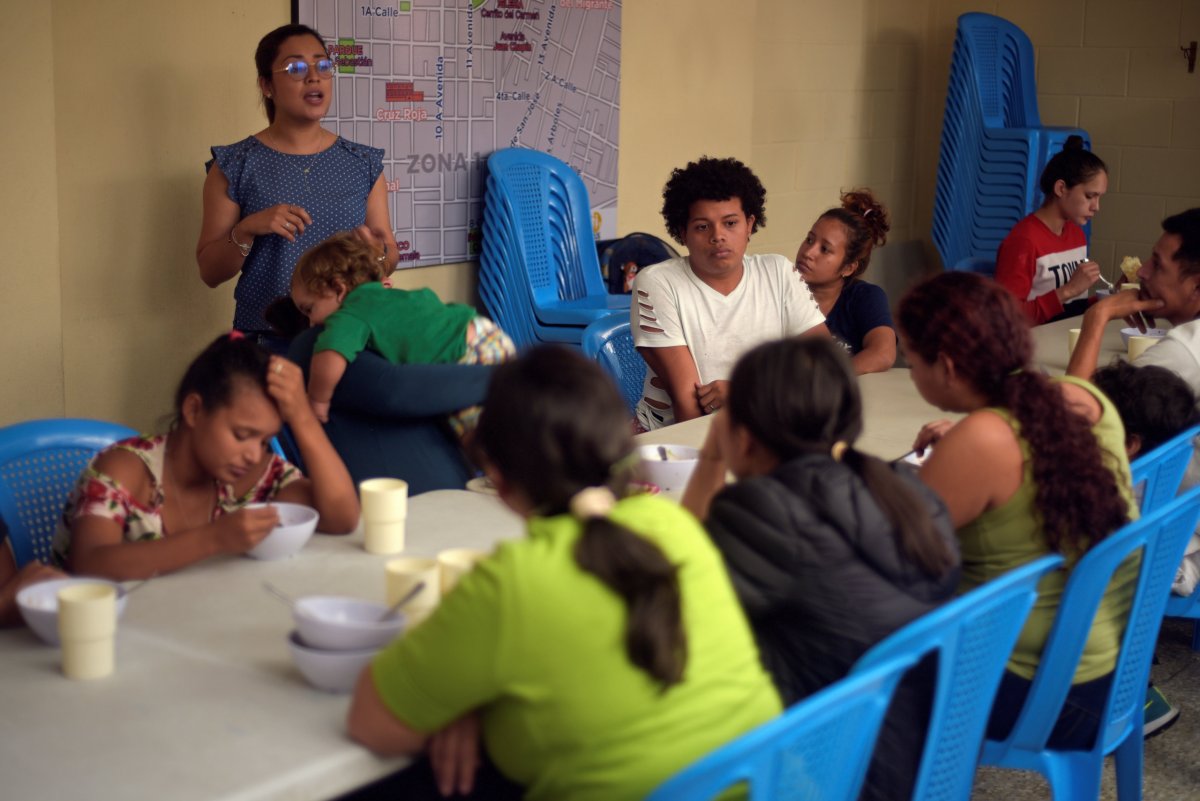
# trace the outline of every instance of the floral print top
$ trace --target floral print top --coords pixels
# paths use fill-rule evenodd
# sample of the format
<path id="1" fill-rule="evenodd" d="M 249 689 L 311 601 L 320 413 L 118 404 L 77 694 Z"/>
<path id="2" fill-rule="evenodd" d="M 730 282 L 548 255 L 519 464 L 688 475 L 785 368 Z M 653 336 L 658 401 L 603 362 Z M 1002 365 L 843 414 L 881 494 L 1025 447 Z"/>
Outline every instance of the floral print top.
<path id="1" fill-rule="evenodd" d="M 165 534 L 162 513 L 164 501 L 163 474 L 167 435 L 163 434 L 148 438 L 134 437 L 117 442 L 95 457 L 81 475 L 69 496 L 63 514 L 58 523 L 52 548 L 54 562 L 60 566 L 65 564 L 70 545 L 71 523 L 83 516 L 97 516 L 113 520 L 123 528 L 125 541 L 160 540 Z M 248 505 L 272 500 L 285 487 L 303 477 L 298 468 L 276 455 L 272 457 L 259 481 L 241 497 L 235 496 L 233 485 L 217 483 L 217 502 L 211 514 L 210 521 Z M 120 483 L 94 466 L 100 455 L 114 449 L 124 450 L 139 456 L 152 476 L 153 490 L 150 505 L 143 504 Z"/>

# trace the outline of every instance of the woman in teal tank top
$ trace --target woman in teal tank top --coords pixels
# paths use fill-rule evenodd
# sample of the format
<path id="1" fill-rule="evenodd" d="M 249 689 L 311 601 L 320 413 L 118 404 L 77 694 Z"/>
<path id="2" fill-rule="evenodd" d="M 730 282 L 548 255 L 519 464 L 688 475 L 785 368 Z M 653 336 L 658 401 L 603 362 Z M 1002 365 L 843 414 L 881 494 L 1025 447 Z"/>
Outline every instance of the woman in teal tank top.
<path id="1" fill-rule="evenodd" d="M 966 591 L 1045 554 L 1062 553 L 1069 568 L 1048 576 L 1039 586 L 1039 597 L 1010 659 L 989 724 L 988 737 L 1000 739 L 1008 734 L 1027 694 L 1062 595 L 1070 567 L 1089 548 L 1136 516 L 1121 419 L 1109 400 L 1091 384 L 1074 378 L 1049 378 L 1032 367 L 1033 342 L 1027 321 L 1015 299 L 1002 287 L 975 274 L 948 272 L 920 284 L 901 301 L 898 318 L 902 346 L 920 395 L 941 409 L 967 414 L 960 422 L 941 421 L 924 426 L 915 445 L 920 450 L 937 443 L 919 475 L 946 503 L 959 536 L 962 559 L 961 591 Z M 1093 624 L 1066 706 L 1049 744 L 1057 748 L 1090 748 L 1110 683 L 1137 573 L 1135 562 L 1119 569 Z"/>

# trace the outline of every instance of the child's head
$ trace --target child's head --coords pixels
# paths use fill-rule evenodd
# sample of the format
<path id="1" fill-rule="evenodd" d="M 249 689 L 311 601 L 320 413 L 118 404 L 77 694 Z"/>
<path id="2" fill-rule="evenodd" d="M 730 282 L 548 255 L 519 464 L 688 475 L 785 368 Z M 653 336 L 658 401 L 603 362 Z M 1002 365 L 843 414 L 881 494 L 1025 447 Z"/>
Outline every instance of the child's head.
<path id="1" fill-rule="evenodd" d="M 664 688 L 681 681 L 688 660 L 676 568 L 653 542 L 610 520 L 608 512 L 629 481 L 624 465 L 633 448 L 627 410 L 614 382 L 594 363 L 564 348 L 546 346 L 532 349 L 496 370 L 487 394 L 475 438 L 502 499 L 521 514 L 543 516 L 570 514 L 579 520 L 582 530 L 572 552 L 577 565 L 603 582 L 624 601 L 627 611 L 624 640 L 627 659 Z"/>
<path id="2" fill-rule="evenodd" d="M 344 231 L 334 235 L 304 253 L 297 262 L 292 278 L 291 293 L 295 305 L 309 320 L 311 325 L 322 324 L 331 313 L 339 308 L 347 293 L 359 285 L 374 281 L 382 281 L 387 275 L 386 259 L 380 260 L 381 252 L 358 237 L 354 232 Z"/>
<path id="3" fill-rule="evenodd" d="M 829 453 L 837 441 L 852 445 L 862 431 L 862 409 L 860 393 L 851 363 L 843 350 L 828 339 L 790 338 L 760 345 L 745 354 L 737 363 L 731 375 L 727 405 L 731 431 L 743 429 L 779 461 L 785 462 L 804 453 Z M 731 469 L 740 476 L 744 473 L 734 459 Z M 806 376 L 804 381 L 795 381 L 797 375 Z"/>
<path id="4" fill-rule="evenodd" d="M 197 459 L 210 475 L 226 484 L 236 481 L 251 467 L 259 462 L 270 439 L 279 432 L 281 421 L 278 409 L 267 393 L 267 374 L 271 356 L 263 347 L 236 332 L 218 337 L 189 365 L 176 391 L 174 427 L 188 428 L 194 435 L 191 440 Z"/>
<path id="5" fill-rule="evenodd" d="M 831 208 L 819 217 L 799 248 L 796 259 L 796 266 L 805 280 L 814 285 L 840 280 L 853 280 L 866 271 L 873 248 L 885 244 L 890 227 L 886 209 L 867 188 L 843 192 L 840 208 Z"/>
<path id="6" fill-rule="evenodd" d="M 632 451 L 627 409 L 614 383 L 598 366 L 564 348 L 546 347 L 535 348 L 495 370 L 475 435 L 486 463 L 499 477 L 498 484 L 512 490 L 540 515 L 565 513 L 571 498 L 584 487 L 606 486 L 619 493 L 629 476 L 614 474 L 613 467 Z"/>
<path id="7" fill-rule="evenodd" d="M 693 205 L 698 201 L 720 201 L 735 200 L 740 202 L 740 210 L 747 220 L 750 235 L 766 225 L 765 204 L 766 191 L 758 177 L 743 163 L 733 158 L 716 159 L 705 156 L 683 168 L 674 169 L 663 191 L 663 202 L 662 212 L 668 233 L 680 244 L 686 244 L 686 238 Z"/>
<path id="8" fill-rule="evenodd" d="M 1099 210 L 1101 196 L 1106 193 L 1108 187 L 1107 168 L 1104 162 L 1092 152 L 1084 149 L 1082 137 L 1072 134 L 1064 144 L 1063 150 L 1052 157 L 1042 172 L 1039 183 L 1044 199 L 1044 206 L 1054 205 L 1064 218 L 1084 226 Z"/>
<path id="9" fill-rule="evenodd" d="M 1118 360 L 1094 373 L 1093 383 L 1111 399 L 1124 424 L 1126 435 L 1125 441 L 1128 458 L 1149 452 L 1197 422 L 1196 397 L 1185 381 L 1174 373 L 1162 367 L 1151 365 L 1136 367 L 1122 360 Z"/>

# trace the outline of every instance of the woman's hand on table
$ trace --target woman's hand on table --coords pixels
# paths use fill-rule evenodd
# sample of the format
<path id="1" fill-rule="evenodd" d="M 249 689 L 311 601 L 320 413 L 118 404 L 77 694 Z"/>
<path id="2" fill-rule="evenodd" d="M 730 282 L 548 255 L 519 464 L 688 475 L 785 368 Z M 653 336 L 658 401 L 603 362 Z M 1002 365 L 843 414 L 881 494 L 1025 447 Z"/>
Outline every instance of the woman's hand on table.
<path id="1" fill-rule="evenodd" d="M 703 414 L 711 414 L 723 408 L 727 399 L 729 382 L 725 380 L 718 380 L 705 384 L 696 383 L 696 395 L 699 406 Z"/>
<path id="2" fill-rule="evenodd" d="M 934 445 L 954 426 L 954 422 L 946 419 L 942 419 L 925 424 L 920 430 L 913 444 L 913 449 L 919 455 L 923 454 L 925 449 Z"/>
<path id="3" fill-rule="evenodd" d="M 480 764 L 480 726 L 477 713 L 472 712 L 451 723 L 430 737 L 428 749 L 432 769 L 436 779 L 439 791 L 444 796 L 450 796 L 456 793 L 467 795 L 473 790 L 476 772 Z"/>
<path id="4" fill-rule="evenodd" d="M 307 226 L 312 224 L 312 218 L 303 207 L 293 204 L 277 204 L 245 217 L 236 224 L 237 232 L 258 236 L 270 234 L 276 234 L 293 243 L 297 236 L 302 234 Z"/>

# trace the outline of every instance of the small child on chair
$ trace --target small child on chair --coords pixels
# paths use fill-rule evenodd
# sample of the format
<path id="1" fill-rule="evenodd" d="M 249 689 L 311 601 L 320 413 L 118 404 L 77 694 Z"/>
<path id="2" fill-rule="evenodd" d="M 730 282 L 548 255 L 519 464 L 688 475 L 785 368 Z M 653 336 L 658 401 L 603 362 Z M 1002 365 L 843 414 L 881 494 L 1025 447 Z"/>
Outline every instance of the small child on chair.
<path id="1" fill-rule="evenodd" d="M 306 252 L 298 261 L 292 277 L 291 298 L 312 325 L 325 325 L 315 342 L 307 394 L 317 417 L 327 423 L 331 397 L 347 366 L 365 348 L 396 364 L 498 364 L 516 356 L 514 342 L 494 323 L 464 304 L 444 304 L 431 289 L 408 290 L 392 289 L 382 283 L 387 270 L 380 252 L 349 231 L 338 233 Z M 460 439 L 474 427 L 480 408 L 472 407 L 451 415 L 450 424 Z"/>

